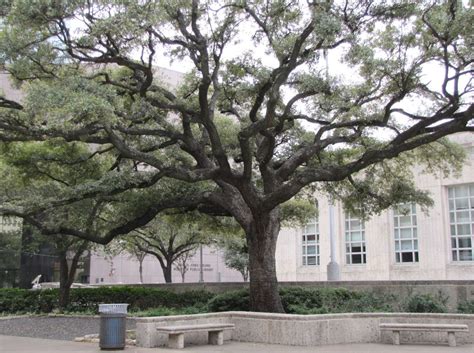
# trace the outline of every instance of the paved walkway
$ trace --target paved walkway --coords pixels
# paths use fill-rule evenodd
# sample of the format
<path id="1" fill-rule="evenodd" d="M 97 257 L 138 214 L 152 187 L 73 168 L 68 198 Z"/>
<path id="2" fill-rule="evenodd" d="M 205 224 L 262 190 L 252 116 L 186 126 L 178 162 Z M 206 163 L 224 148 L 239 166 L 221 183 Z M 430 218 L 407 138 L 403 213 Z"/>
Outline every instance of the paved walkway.
<path id="1" fill-rule="evenodd" d="M 406 352 L 427 353 L 474 353 L 474 345 L 465 345 L 457 347 L 422 345 L 405 345 L 397 346 L 381 344 L 358 344 L 336 345 L 317 347 L 303 347 L 276 345 L 249 343 L 230 341 L 221 346 L 211 346 L 207 345 L 197 346 L 189 346 L 179 352 L 239 353 L 341 353 L 402 353 Z M 92 352 L 101 352 L 97 344 L 63 341 L 44 339 L 9 336 L 4 336 L 0 335 L 0 353 L 38 353 L 75 352 L 79 353 Z M 116 352 L 137 353 L 176 353 L 179 351 L 163 348 L 156 348 L 152 349 L 128 347 L 123 351 Z"/>

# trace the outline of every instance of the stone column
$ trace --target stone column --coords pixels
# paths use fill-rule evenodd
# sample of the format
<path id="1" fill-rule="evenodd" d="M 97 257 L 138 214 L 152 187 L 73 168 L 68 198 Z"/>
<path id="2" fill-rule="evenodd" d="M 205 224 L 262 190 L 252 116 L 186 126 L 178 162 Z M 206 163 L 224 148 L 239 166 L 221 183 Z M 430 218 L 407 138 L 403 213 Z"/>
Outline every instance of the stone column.
<path id="1" fill-rule="evenodd" d="M 456 345 L 456 343 L 455 332 L 452 332 L 448 331 L 448 343 L 450 347 L 455 347 Z"/>
<path id="2" fill-rule="evenodd" d="M 400 345 L 400 331 L 393 331 L 393 344 L 396 345 Z"/>
<path id="3" fill-rule="evenodd" d="M 208 336 L 208 343 L 212 345 L 223 345 L 224 341 L 224 332 L 222 331 L 209 331 Z"/>
<path id="4" fill-rule="evenodd" d="M 184 333 L 180 333 L 172 334 L 170 332 L 168 340 L 168 347 L 174 349 L 183 349 L 184 347 Z"/>

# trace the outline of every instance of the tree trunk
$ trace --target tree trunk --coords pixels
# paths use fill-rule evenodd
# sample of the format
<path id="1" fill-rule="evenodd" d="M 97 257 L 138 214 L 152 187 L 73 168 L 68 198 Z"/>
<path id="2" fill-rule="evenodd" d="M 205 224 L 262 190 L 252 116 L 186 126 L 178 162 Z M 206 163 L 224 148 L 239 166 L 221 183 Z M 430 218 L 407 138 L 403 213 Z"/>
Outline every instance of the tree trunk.
<path id="1" fill-rule="evenodd" d="M 249 247 L 249 264 L 250 286 L 250 309 L 253 311 L 282 313 L 284 311 L 278 290 L 278 284 L 276 275 L 275 258 L 276 243 L 280 228 L 279 210 L 274 210 L 269 213 L 263 213 L 254 219 L 247 233 L 247 239 Z"/>
<path id="2" fill-rule="evenodd" d="M 59 255 L 60 270 L 59 293 L 59 308 L 62 312 L 69 304 L 70 293 L 69 276 L 69 268 L 67 260 L 67 254 L 63 253 Z"/>
<path id="3" fill-rule="evenodd" d="M 70 289 L 74 281 L 80 258 L 84 252 L 87 246 L 88 242 L 84 241 L 74 255 L 71 262 L 70 267 L 67 258 L 67 252 L 63 252 L 59 254 L 60 266 L 60 275 L 59 298 L 59 306 L 60 310 L 64 310 L 69 305 L 70 301 Z"/>
<path id="4" fill-rule="evenodd" d="M 182 273 L 181 271 L 182 283 L 185 283 L 185 272 L 183 271 Z"/>
<path id="5" fill-rule="evenodd" d="M 245 271 L 241 273 L 243 277 L 243 281 L 246 282 L 248 281 L 248 277 L 249 277 L 248 271 Z"/>
<path id="6" fill-rule="evenodd" d="M 166 283 L 172 283 L 172 266 L 170 265 L 168 266 L 162 266 L 163 273 L 164 277 Z"/>
<path id="7" fill-rule="evenodd" d="M 139 271 L 140 283 L 143 284 L 143 259 L 139 260 Z"/>

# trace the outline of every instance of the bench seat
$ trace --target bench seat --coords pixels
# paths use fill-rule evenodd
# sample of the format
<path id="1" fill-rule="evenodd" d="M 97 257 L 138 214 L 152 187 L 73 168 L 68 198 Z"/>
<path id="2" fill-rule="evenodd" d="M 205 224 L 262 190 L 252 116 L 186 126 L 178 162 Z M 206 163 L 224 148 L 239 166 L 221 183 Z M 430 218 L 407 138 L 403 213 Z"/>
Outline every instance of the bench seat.
<path id="1" fill-rule="evenodd" d="M 179 349 L 184 348 L 184 333 L 189 332 L 208 332 L 208 343 L 215 345 L 222 345 L 224 341 L 223 330 L 231 330 L 235 328 L 235 324 L 197 324 L 195 325 L 164 326 L 156 328 L 157 332 L 162 333 L 168 333 L 168 347 L 170 348 Z"/>
<path id="2" fill-rule="evenodd" d="M 448 342 L 449 346 L 456 346 L 455 332 L 469 332 L 468 326 L 464 324 L 440 324 L 406 323 L 381 323 L 379 326 L 380 330 L 391 331 L 393 332 L 393 344 L 398 345 L 400 344 L 400 331 L 404 331 L 443 332 L 447 332 L 448 336 Z"/>

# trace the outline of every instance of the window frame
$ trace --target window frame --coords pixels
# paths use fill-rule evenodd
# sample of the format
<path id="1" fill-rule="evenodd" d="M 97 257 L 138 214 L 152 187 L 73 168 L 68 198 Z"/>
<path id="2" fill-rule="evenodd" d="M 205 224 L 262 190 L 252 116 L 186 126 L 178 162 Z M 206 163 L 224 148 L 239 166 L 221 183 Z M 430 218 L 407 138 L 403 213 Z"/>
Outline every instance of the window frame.
<path id="1" fill-rule="evenodd" d="M 310 222 L 309 222 L 302 227 L 301 238 L 300 238 L 302 242 L 300 247 L 301 251 L 301 256 L 302 266 L 307 267 L 320 266 L 320 235 L 318 218 L 316 217 Z M 315 253 L 310 255 L 308 252 L 308 247 L 313 247 L 314 245 Z M 314 232 L 307 231 L 309 226 L 314 226 Z M 308 258 L 314 258 L 316 263 L 309 263 Z M 307 236 L 314 236 L 314 240 L 309 241 Z"/>
<path id="2" fill-rule="evenodd" d="M 460 264 L 465 263 L 474 263 L 474 183 L 468 183 L 466 184 L 451 185 L 447 187 L 448 211 L 448 229 L 450 244 L 450 257 L 452 262 Z M 470 259 L 461 259 L 461 252 L 470 252 Z M 460 191 L 455 191 L 465 187 L 468 194 L 459 196 Z M 470 246 L 460 246 L 461 241 L 470 243 Z M 461 206 L 464 201 L 466 203 L 466 207 L 457 208 L 459 203 Z M 466 231 L 467 229 L 470 234 L 458 234 L 461 232 Z M 464 219 L 460 220 L 458 218 L 464 217 Z"/>
<path id="3" fill-rule="evenodd" d="M 395 264 L 397 265 L 418 264 L 420 255 L 419 250 L 420 244 L 418 234 L 418 220 L 416 208 L 416 203 L 407 203 L 405 204 L 401 204 L 394 206 L 392 211 L 393 219 L 393 231 Z M 411 254 L 412 261 L 403 261 L 403 254 Z M 409 249 L 403 249 L 402 242 L 406 242 L 408 241 L 412 243 Z M 409 225 L 402 225 L 402 217 L 409 217 Z M 411 231 L 409 237 L 402 237 L 402 232 L 407 230 Z M 403 207 L 409 207 L 409 212 L 407 213 L 400 209 Z"/>
<path id="4" fill-rule="evenodd" d="M 367 265 L 367 249 L 365 233 L 365 222 L 361 218 L 353 216 L 349 212 L 345 212 L 344 223 L 344 232 L 345 264 L 350 266 L 355 265 Z M 361 240 L 352 240 L 352 234 L 357 232 L 361 232 Z M 352 229 L 352 228 L 350 223 L 356 221 L 360 223 L 359 229 Z M 360 251 L 353 251 L 353 244 L 361 244 Z M 354 262 L 354 256 L 359 256 L 360 254 L 361 262 Z"/>

